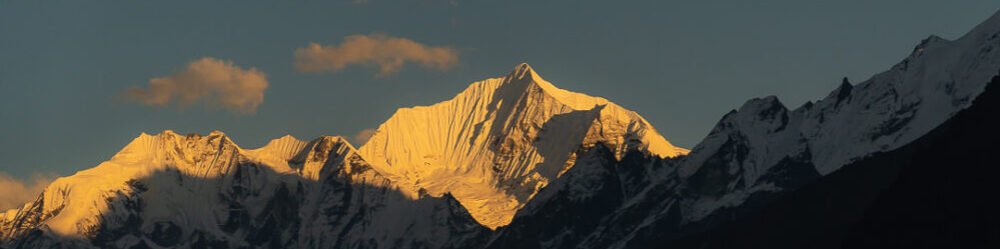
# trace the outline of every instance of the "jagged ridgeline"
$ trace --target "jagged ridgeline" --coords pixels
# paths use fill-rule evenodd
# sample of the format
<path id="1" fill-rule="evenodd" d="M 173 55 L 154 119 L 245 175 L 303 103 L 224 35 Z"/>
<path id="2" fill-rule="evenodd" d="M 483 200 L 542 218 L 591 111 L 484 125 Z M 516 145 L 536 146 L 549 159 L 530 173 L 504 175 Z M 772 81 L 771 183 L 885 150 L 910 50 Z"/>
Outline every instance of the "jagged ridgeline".
<path id="1" fill-rule="evenodd" d="M 672 145 L 641 116 L 604 99 L 559 89 L 540 77 L 528 64 L 520 64 L 508 76 L 475 82 L 453 99 L 426 107 L 402 108 L 384 123 L 359 152 L 340 137 L 323 137 L 307 143 L 288 136 L 273 140 L 263 148 L 248 150 L 240 148 L 220 132 L 186 136 L 167 131 L 157 135 L 141 135 L 110 160 L 94 168 L 55 181 L 35 202 L 3 214 L 1 235 L 12 247 L 65 246 L 131 247 L 137 246 L 188 247 L 216 246 L 226 247 L 413 248 L 465 248 L 481 246 L 488 239 L 491 229 L 508 224 L 516 213 L 544 187 L 575 166 L 576 154 L 598 146 L 610 149 L 615 160 L 631 152 L 654 158 L 673 158 L 689 151 Z"/>
<path id="2" fill-rule="evenodd" d="M 692 149 L 690 154 L 677 160 L 644 159 L 638 155 L 610 161 L 606 153 L 592 152 L 578 158 L 578 164 L 518 212 L 511 224 L 496 231 L 488 247 L 492 248 L 839 248 L 851 229 L 879 234 L 853 234 L 864 242 L 904 242 L 888 248 L 971 245 L 990 240 L 996 248 L 999 228 L 995 213 L 981 202 L 968 200 L 967 204 L 941 203 L 957 201 L 940 192 L 962 196 L 990 191 L 960 189 L 953 186 L 978 186 L 993 190 L 974 175 L 952 174 L 953 167 L 988 173 L 995 165 L 988 143 L 967 143 L 969 151 L 979 151 L 974 157 L 936 166 L 947 179 L 935 178 L 933 173 L 919 172 L 921 178 L 908 179 L 904 186 L 947 186 L 895 189 L 889 194 L 927 201 L 905 209 L 926 211 L 935 206 L 943 209 L 880 224 L 887 219 L 865 215 L 909 214 L 897 204 L 910 202 L 888 199 L 869 211 L 867 205 L 894 181 L 892 174 L 926 170 L 926 163 L 898 157 L 904 154 L 940 163 L 942 156 L 921 156 L 912 152 L 933 153 L 926 143 L 912 145 L 973 106 L 996 102 L 978 100 L 1000 69 L 1000 12 L 958 39 L 951 41 L 933 35 L 918 44 L 911 54 L 890 69 L 855 85 L 845 80 L 825 98 L 790 110 L 774 96 L 751 99 L 739 108 L 723 116 L 706 138 Z M 974 217 L 969 212 L 995 223 L 955 221 L 951 219 Z M 970 139 L 966 131 L 951 130 L 934 138 L 962 135 L 962 139 Z M 756 211 L 778 201 L 781 212 Z M 847 165 L 855 167 L 851 172 L 827 179 Z M 996 109 L 991 106 L 981 106 L 974 116 Z M 816 196 L 802 197 L 797 191 L 803 187 Z M 967 129 L 996 129 L 988 126 L 966 125 Z M 868 177 L 855 172 L 877 173 L 887 177 Z M 816 221 L 827 226 L 796 222 L 800 219 Z M 961 149 L 941 149 L 960 156 Z M 885 167 L 881 169 L 860 169 L 856 167 Z M 865 216 L 875 224 L 862 223 Z M 922 245 L 911 241 L 935 242 Z M 736 221 L 734 225 L 711 229 Z M 967 179 L 973 183 L 952 182 Z"/>
<path id="3" fill-rule="evenodd" d="M 273 140 L 262 148 L 251 150 L 241 149 L 220 131 L 206 135 L 179 135 L 169 130 L 156 135 L 142 134 L 107 162 L 53 182 L 38 199 L 21 208 L 3 213 L 0 234 L 11 248 L 141 248 L 164 247 L 200 248 L 295 247 L 318 248 L 469 248 L 489 230 L 479 225 L 451 196 L 406 196 L 389 180 L 376 171 L 358 155 L 353 147 L 340 137 L 322 137 L 307 143 L 288 136 Z"/>
<path id="4" fill-rule="evenodd" d="M 601 144 L 608 146 L 619 159 L 626 151 L 634 150 L 659 157 L 674 157 L 686 154 L 687 150 L 672 145 L 641 116 L 605 99 L 567 91 L 557 88 L 541 77 L 527 64 L 521 64 L 505 77 L 476 82 L 450 100 L 430 106 L 400 109 L 384 124 L 358 152 L 375 167 L 413 194 L 425 192 L 436 197 L 451 192 L 482 225 L 492 228 L 508 224 L 515 213 L 540 190 L 575 165 L 575 152 Z"/>
<path id="5" fill-rule="evenodd" d="M 170 131 L 138 137 L 107 162 L 53 182 L 36 200 L 0 215 L 0 248 L 610 248 L 728 248 L 741 247 L 806 248 L 842 245 L 876 245 L 881 241 L 930 241 L 939 246 L 972 245 L 1000 236 L 996 222 L 975 222 L 975 216 L 997 221 L 995 213 L 983 211 L 994 206 L 934 203 L 965 201 L 947 196 L 969 196 L 957 186 L 971 187 L 980 199 L 992 192 L 982 179 L 952 172 L 937 174 L 929 169 L 950 170 L 945 156 L 926 155 L 938 151 L 967 158 L 956 162 L 978 174 L 993 168 L 989 142 L 967 142 L 977 137 L 969 129 L 995 129 L 985 119 L 995 107 L 1000 57 L 1000 13 L 953 41 L 933 36 L 924 40 L 900 64 L 855 85 L 845 79 L 825 98 L 793 109 L 773 97 L 755 98 L 724 116 L 700 144 L 690 151 L 672 145 L 640 115 L 606 100 L 556 88 L 525 63 L 504 77 L 476 82 L 450 100 L 429 106 L 399 109 L 358 151 L 340 137 L 323 137 L 307 142 L 288 137 L 276 139 L 260 149 L 242 149 L 219 131 L 206 135 L 180 135 Z M 940 230 L 905 230 L 899 224 L 920 219 L 900 211 L 914 200 L 929 207 L 914 208 Z M 804 225 L 781 217 L 817 221 L 809 230 L 795 230 Z M 947 176 L 948 187 L 932 188 L 936 175 Z M 789 234 L 802 237 L 774 242 Z M 996 132 L 982 133 L 990 139 Z"/>

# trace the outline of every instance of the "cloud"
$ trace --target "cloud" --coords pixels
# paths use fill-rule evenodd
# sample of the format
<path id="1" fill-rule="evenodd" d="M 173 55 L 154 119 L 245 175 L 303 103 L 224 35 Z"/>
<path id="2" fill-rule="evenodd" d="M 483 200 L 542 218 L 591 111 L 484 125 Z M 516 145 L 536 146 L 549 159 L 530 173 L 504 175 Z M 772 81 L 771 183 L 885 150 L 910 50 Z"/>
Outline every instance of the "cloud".
<path id="1" fill-rule="evenodd" d="M 254 68 L 246 70 L 235 65 L 230 61 L 225 61 L 209 57 L 205 57 L 189 63 L 185 69 L 173 75 L 150 79 L 146 89 L 135 87 L 128 89 L 124 94 L 130 99 L 147 105 L 158 106 L 166 106 L 175 104 L 181 107 L 186 107 L 200 102 L 213 107 L 226 109 L 243 114 L 253 114 L 264 99 L 264 93 L 269 84 L 264 73 Z"/>
<path id="2" fill-rule="evenodd" d="M 295 61 L 297 69 L 304 72 L 339 71 L 349 65 L 357 64 L 368 65 L 377 65 L 379 69 L 379 75 L 388 75 L 396 73 L 408 62 L 418 64 L 426 68 L 441 70 L 448 70 L 458 62 L 458 53 L 455 49 L 443 46 L 439 47 L 428 46 L 408 39 L 392 37 L 380 34 L 371 35 L 353 35 L 345 37 L 341 45 L 325 46 L 315 43 L 310 43 L 307 47 L 295 49 Z"/>
<path id="3" fill-rule="evenodd" d="M 359 132 L 355 135 L 353 137 L 353 142 L 355 146 L 361 146 L 365 144 L 376 132 L 376 129 L 372 129 L 368 128 L 370 129 L 364 129 Z"/>
<path id="4" fill-rule="evenodd" d="M 19 208 L 28 202 L 35 200 L 42 191 L 51 183 L 54 178 L 53 174 L 36 174 L 32 179 L 32 183 L 23 182 L 0 171 L 0 212 L 15 208 Z"/>

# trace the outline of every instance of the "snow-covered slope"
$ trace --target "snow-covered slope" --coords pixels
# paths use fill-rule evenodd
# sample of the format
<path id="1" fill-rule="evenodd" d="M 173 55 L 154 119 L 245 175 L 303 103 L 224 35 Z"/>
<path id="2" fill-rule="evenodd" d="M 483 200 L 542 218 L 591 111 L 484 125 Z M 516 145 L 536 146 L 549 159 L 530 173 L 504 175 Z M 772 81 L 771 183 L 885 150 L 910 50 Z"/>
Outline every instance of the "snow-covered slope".
<path id="1" fill-rule="evenodd" d="M 655 241 L 703 229 L 745 213 L 774 198 L 838 170 L 841 166 L 910 144 L 972 104 L 1000 69 L 1000 12 L 954 42 L 932 36 L 919 44 L 911 55 L 890 69 L 854 86 L 846 79 L 824 99 L 790 110 L 774 97 L 755 98 L 724 116 L 707 137 L 690 152 L 670 145 L 644 118 L 606 100 L 555 88 L 524 63 L 505 77 L 476 82 L 454 98 L 431 106 L 399 109 L 358 152 L 341 137 L 323 137 L 306 143 L 286 135 L 257 150 L 242 149 L 219 131 L 206 135 L 181 135 L 168 131 L 155 135 L 142 134 L 107 162 L 53 182 L 37 200 L 0 214 L 0 248 L 257 247 L 368 248 L 638 248 Z"/>
<path id="2" fill-rule="evenodd" d="M 571 92 L 557 88 L 543 79 L 528 64 L 521 64 L 505 77 L 476 82 L 452 99 L 431 106 L 399 109 L 389 120 L 382 124 L 368 142 L 360 148 L 360 153 L 375 167 L 413 194 L 425 192 L 436 197 L 450 192 L 465 206 L 480 223 L 492 228 L 509 223 L 515 212 L 534 196 L 538 190 L 573 166 L 575 151 L 603 144 L 610 148 L 619 156 L 626 150 L 635 149 L 660 157 L 673 157 L 686 154 L 687 150 L 671 145 L 642 117 L 602 98 Z"/>
<path id="3" fill-rule="evenodd" d="M 488 230 L 476 223 L 452 197 L 403 196 L 389 180 L 373 170 L 344 139 L 337 137 L 321 137 L 308 143 L 288 136 L 274 140 L 260 149 L 244 151 L 219 131 L 206 136 L 177 134 L 167 130 L 157 135 L 142 134 L 107 162 L 53 182 L 37 200 L 0 216 L 0 240 L 13 247 L 99 247 L 122 248 L 137 246 L 170 247 L 198 247 L 211 246 L 234 247 L 281 247 L 360 248 L 463 247 Z"/>
<path id="4" fill-rule="evenodd" d="M 839 87 L 821 100 L 790 111 L 774 96 L 749 100 L 742 107 L 725 115 L 707 137 L 686 156 L 673 160 L 628 160 L 598 164 L 617 167 L 586 166 L 592 170 L 566 172 L 567 176 L 555 180 L 518 214 L 510 226 L 500 229 L 491 240 L 490 248 L 645 248 L 647 242 L 693 232 L 746 212 L 770 200 L 778 194 L 794 190 L 847 164 L 910 144 L 970 106 L 1000 69 L 1000 11 L 961 38 L 951 41 L 933 36 L 922 41 L 907 58 L 890 69 L 856 85 L 844 80 Z M 621 182 L 615 176 L 637 168 L 653 169 L 641 191 L 616 191 L 621 187 L 607 182 Z M 576 207 L 594 207 L 607 212 L 586 212 Z M 574 217 L 587 217 L 598 222 L 580 221 Z M 583 154 L 600 159 L 600 153 L 591 152 Z M 592 163 L 600 160 L 580 158 Z"/>
<path id="5" fill-rule="evenodd" d="M 914 141 L 970 105 L 1000 68 L 1000 12 L 957 40 L 951 41 L 935 36 L 923 40 L 908 57 L 890 69 L 853 87 L 846 79 L 824 99 L 811 103 L 790 111 L 774 97 L 750 100 L 738 110 L 725 116 L 703 142 L 696 146 L 678 171 L 682 177 L 690 177 L 721 158 L 729 172 L 741 172 L 737 175 L 721 176 L 731 183 L 742 182 L 740 186 L 732 185 L 724 195 L 711 197 L 692 217 L 697 219 L 714 207 L 738 205 L 749 192 L 768 189 L 765 182 L 758 182 L 761 176 L 782 160 L 800 158 L 813 165 L 819 174 L 826 175 L 849 163 L 869 156 L 873 153 L 895 149 Z M 742 147 L 738 149 L 726 148 L 737 141 Z"/>

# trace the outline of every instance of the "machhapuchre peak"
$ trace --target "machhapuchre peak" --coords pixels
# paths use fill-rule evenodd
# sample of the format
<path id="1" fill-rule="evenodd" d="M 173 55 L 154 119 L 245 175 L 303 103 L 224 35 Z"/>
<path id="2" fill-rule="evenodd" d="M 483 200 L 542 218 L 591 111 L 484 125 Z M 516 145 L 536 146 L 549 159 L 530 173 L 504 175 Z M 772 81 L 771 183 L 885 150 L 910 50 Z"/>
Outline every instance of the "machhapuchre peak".
<path id="1" fill-rule="evenodd" d="M 0 248 L 596 248 L 996 248 L 1000 243 L 1000 206 L 992 201 L 996 188 L 992 177 L 1000 173 L 993 156 L 1000 133 L 995 115 L 1000 109 L 1000 11 L 955 41 L 931 36 L 919 42 L 909 55 L 883 72 L 855 84 L 845 79 L 825 97 L 791 109 L 773 96 L 752 99 L 721 117 L 709 134 L 691 150 L 674 146 L 664 136 L 676 131 L 658 131 L 640 115 L 602 98 L 556 88 L 526 64 L 519 64 L 506 76 L 474 82 L 451 99 L 428 106 L 401 108 L 380 125 L 368 141 L 356 148 L 342 137 L 324 136 L 307 142 L 287 135 L 256 149 L 243 149 L 221 132 L 183 135 L 167 130 L 155 135 L 141 134 L 111 158 L 95 167 L 53 181 L 35 200 L 0 214 Z"/>

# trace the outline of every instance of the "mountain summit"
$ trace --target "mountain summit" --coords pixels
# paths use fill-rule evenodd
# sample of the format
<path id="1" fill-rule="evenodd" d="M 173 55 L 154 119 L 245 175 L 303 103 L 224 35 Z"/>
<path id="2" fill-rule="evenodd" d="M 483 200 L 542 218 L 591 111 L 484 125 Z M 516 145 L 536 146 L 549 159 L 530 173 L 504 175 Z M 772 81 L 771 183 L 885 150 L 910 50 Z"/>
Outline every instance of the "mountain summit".
<path id="1" fill-rule="evenodd" d="M 995 115 L 1000 109 L 1000 12 L 955 41 L 932 36 L 919 43 L 910 55 L 886 71 L 856 84 L 844 80 L 824 98 L 790 110 L 774 96 L 752 99 L 724 116 L 692 152 L 673 146 L 641 116 L 607 100 L 557 88 L 524 63 L 505 76 L 476 82 L 453 98 L 434 105 L 400 109 L 358 150 L 341 137 L 325 136 L 306 142 L 287 135 L 257 149 L 242 149 L 221 132 L 181 135 L 168 130 L 156 135 L 142 134 L 105 163 L 53 181 L 34 201 L 0 214 L 0 248 L 639 248 L 810 248 L 925 247 L 996 248 L 1000 218 L 990 197 L 995 191 L 996 161 L 993 156 L 1000 133 Z"/>
<path id="2" fill-rule="evenodd" d="M 168 130 L 156 135 L 141 134 L 109 160 L 95 167 L 55 181 L 34 201 L 0 214 L 0 242 L 14 241 L 0 246 L 16 248 L 405 248 L 444 248 L 467 247 L 488 230 L 476 223 L 466 211 L 448 195 L 438 198 L 423 196 L 416 198 L 400 194 L 389 180 L 372 169 L 342 137 L 326 136 L 307 142 L 288 136 L 273 140 L 262 148 L 249 150 L 240 148 L 221 132 L 216 131 L 204 136 L 196 134 L 181 135 Z M 412 211 L 421 215 L 403 215 Z"/>
<path id="3" fill-rule="evenodd" d="M 400 109 L 382 125 L 366 144 L 358 152 L 379 171 L 416 196 L 423 193 L 438 196 L 450 193 L 469 210 L 475 219 L 485 226 L 493 228 L 509 223 L 515 212 L 551 181 L 559 177 L 574 165 L 575 152 L 601 144 L 613 150 L 618 157 L 630 150 L 637 150 L 657 157 L 674 157 L 687 154 L 688 150 L 673 146 L 641 116 L 605 99 L 559 89 L 544 79 L 527 64 L 519 64 L 508 76 L 475 82 L 452 99 L 432 105 Z"/>
<path id="4" fill-rule="evenodd" d="M 675 157 L 688 151 L 671 145 L 642 117 L 604 99 L 558 89 L 535 72 L 525 63 L 506 76 L 477 82 L 451 100 L 431 106 L 399 109 L 359 151 L 341 137 L 325 136 L 306 142 L 287 135 L 256 149 L 243 149 L 221 132 L 183 135 L 168 130 L 156 135 L 141 134 L 110 159 L 97 166 L 54 181 L 36 200 L 0 214 L 0 244 L 17 248 L 157 248 L 161 247 L 200 248 L 296 247 L 319 248 L 468 248 L 482 243 L 491 229 L 509 223 L 515 212 L 550 182 L 574 166 L 577 153 L 598 146 L 610 149 L 617 156 L 640 153 L 652 158 Z"/>

